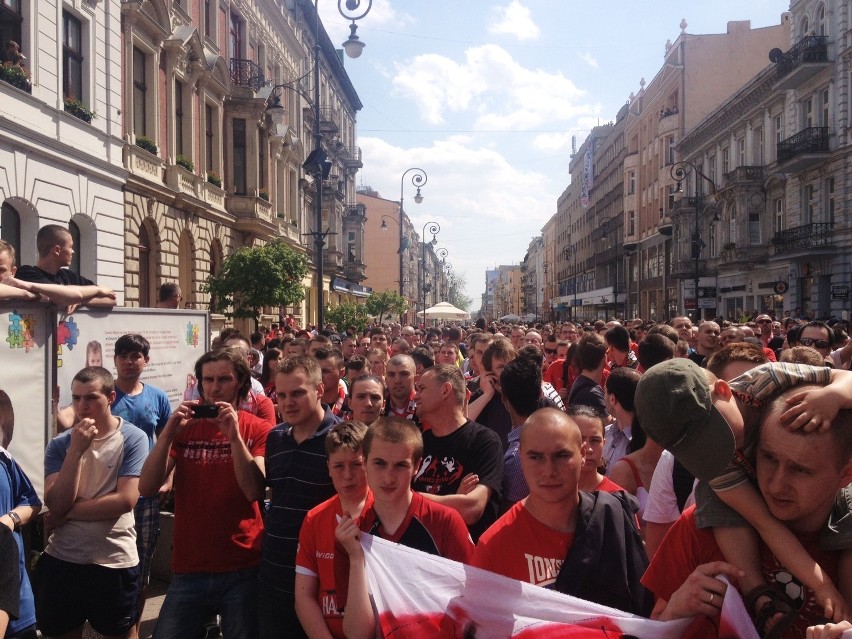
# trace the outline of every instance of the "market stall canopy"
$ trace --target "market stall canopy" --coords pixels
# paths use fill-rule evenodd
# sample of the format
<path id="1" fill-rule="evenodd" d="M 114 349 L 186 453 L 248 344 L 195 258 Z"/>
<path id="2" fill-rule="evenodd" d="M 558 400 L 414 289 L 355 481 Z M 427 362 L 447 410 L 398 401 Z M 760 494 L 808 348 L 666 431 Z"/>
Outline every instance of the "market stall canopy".
<path id="1" fill-rule="evenodd" d="M 466 311 L 460 309 L 447 302 L 440 302 L 434 306 L 426 309 L 425 312 L 426 317 L 430 319 L 444 319 L 463 320 L 470 319 L 470 314 Z"/>
<path id="2" fill-rule="evenodd" d="M 504 322 L 518 322 L 522 319 L 516 314 L 508 314 L 499 318 L 499 321 Z"/>

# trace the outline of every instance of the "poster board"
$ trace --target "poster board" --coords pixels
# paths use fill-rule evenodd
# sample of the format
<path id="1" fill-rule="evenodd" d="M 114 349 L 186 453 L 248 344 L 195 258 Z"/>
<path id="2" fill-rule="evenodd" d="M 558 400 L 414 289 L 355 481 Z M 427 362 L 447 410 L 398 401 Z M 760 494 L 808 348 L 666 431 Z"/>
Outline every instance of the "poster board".
<path id="1" fill-rule="evenodd" d="M 79 310 L 70 316 L 60 318 L 57 327 L 57 373 L 60 390 L 59 406 L 63 407 L 71 404 L 70 385 L 76 372 L 88 365 L 98 361 L 115 376 L 114 343 L 123 334 L 138 333 L 150 342 L 149 362 L 140 379 L 166 392 L 173 410 L 182 400 L 185 391 L 195 380 L 190 378 L 196 360 L 209 349 L 209 316 L 207 312 L 187 309 L 162 309 L 118 307 L 108 311 L 87 308 Z"/>
<path id="2" fill-rule="evenodd" d="M 110 310 L 80 309 L 70 316 L 57 316 L 56 307 L 36 302 L 0 301 L 0 388 L 6 397 L 0 394 L 0 425 L 13 422 L 14 428 L 9 451 L 27 475 L 42 498 L 44 494 L 44 451 L 48 442 L 56 433 L 52 389 L 58 388 L 58 407 L 71 405 L 70 387 L 73 376 L 92 359 L 87 347 L 90 342 L 97 342 L 100 348 L 100 363 L 114 375 L 113 349 L 116 339 L 125 333 L 140 333 L 151 343 L 150 361 L 141 379 L 165 391 L 173 408 L 180 404 L 190 381 L 195 361 L 209 348 L 209 316 L 204 310 L 117 308 Z"/>
<path id="3" fill-rule="evenodd" d="M 0 425 L 14 425 L 9 451 L 31 481 L 40 496 L 44 495 L 44 451 L 48 441 L 54 432 L 51 405 L 51 391 L 55 386 L 55 350 L 54 331 L 56 324 L 55 307 L 37 302 L 14 302 L 0 300 L 0 390 L 6 395 L 0 394 Z"/>

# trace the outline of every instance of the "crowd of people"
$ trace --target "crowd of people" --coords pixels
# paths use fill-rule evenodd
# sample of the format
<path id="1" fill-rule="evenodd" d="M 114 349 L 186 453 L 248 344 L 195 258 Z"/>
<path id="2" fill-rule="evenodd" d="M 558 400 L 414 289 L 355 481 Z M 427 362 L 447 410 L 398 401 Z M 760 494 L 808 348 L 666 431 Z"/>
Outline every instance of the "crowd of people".
<path id="1" fill-rule="evenodd" d="M 195 383 L 174 410 L 161 390 L 143 380 L 151 348 L 143 334 L 124 334 L 114 343 L 114 374 L 101 366 L 86 366 L 73 377 L 71 409 L 57 421 L 64 429 L 46 446 L 44 494 L 40 496 L 6 449 L 12 437 L 12 407 L 0 413 L 0 637 L 81 637 L 85 622 L 106 637 L 135 637 L 158 538 L 160 501 L 173 496 L 172 578 L 152 636 L 158 639 L 195 639 L 213 622 L 225 638 L 374 637 L 378 622 L 370 597 L 361 534 L 367 534 L 654 620 L 691 619 L 687 637 L 717 637 L 726 576 L 740 591 L 761 637 L 837 637 L 852 626 L 852 488 L 852 346 L 843 324 L 759 315 L 743 324 L 676 317 L 668 322 L 626 321 L 424 327 L 401 325 L 304 328 L 283 322 L 247 335 L 226 328 L 188 372 Z M 114 293 L 65 273 L 73 250 L 68 231 L 52 229 L 39 238 L 40 264 L 15 271 L 14 253 L 0 244 L 0 297 L 47 299 L 61 306 L 114 303 Z M 48 540 L 35 568 L 35 588 L 31 587 L 19 529 L 39 514 L 43 500 Z M 180 288 L 167 284 L 160 295 L 163 306 L 180 305 Z"/>

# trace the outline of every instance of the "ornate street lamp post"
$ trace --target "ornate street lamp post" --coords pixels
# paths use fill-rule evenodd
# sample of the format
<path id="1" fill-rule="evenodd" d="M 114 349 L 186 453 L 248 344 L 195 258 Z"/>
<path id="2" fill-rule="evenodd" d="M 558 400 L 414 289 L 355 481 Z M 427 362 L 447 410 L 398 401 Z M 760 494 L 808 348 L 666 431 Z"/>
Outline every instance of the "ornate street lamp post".
<path id="1" fill-rule="evenodd" d="M 422 318 L 424 328 L 426 324 L 426 294 L 427 292 L 426 275 L 425 271 L 426 267 L 426 237 L 427 233 L 432 235 L 432 239 L 429 243 L 434 247 L 437 243 L 437 235 L 440 231 L 440 225 L 435 222 L 427 222 L 423 228 L 423 232 L 421 236 L 421 266 L 419 270 L 420 276 L 420 286 L 422 305 Z"/>

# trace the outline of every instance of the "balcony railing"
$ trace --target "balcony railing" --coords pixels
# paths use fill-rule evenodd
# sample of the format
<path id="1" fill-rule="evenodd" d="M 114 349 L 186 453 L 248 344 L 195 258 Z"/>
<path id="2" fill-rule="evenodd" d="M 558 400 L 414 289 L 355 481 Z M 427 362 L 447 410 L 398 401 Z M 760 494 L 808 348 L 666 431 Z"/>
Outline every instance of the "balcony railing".
<path id="1" fill-rule="evenodd" d="M 264 74 L 262 68 L 252 60 L 231 58 L 230 74 L 231 82 L 237 86 L 251 89 L 257 92 L 265 83 Z"/>
<path id="2" fill-rule="evenodd" d="M 786 253 L 833 247 L 832 223 L 812 223 L 780 231 L 774 236 L 772 241 L 775 246 L 775 255 Z"/>
<path id="3" fill-rule="evenodd" d="M 807 63 L 819 63 L 828 61 L 828 40 L 827 36 L 817 36 L 813 35 L 805 37 L 785 53 L 777 63 L 777 69 L 778 77 L 782 78 L 801 65 Z"/>
<path id="4" fill-rule="evenodd" d="M 825 153 L 829 152 L 829 131 L 828 127 L 808 127 L 791 137 L 777 144 L 777 159 L 779 163 L 785 162 L 804 154 Z"/>
<path id="5" fill-rule="evenodd" d="M 695 197 L 683 197 L 675 201 L 674 205 L 673 210 L 677 211 L 681 209 L 689 208 L 693 208 L 697 207 L 700 203 L 701 198 Z"/>
<path id="6" fill-rule="evenodd" d="M 723 175 L 724 183 L 763 182 L 764 171 L 762 166 L 741 166 L 736 168 L 732 171 Z"/>

